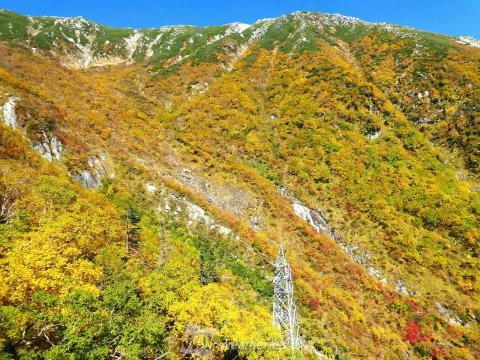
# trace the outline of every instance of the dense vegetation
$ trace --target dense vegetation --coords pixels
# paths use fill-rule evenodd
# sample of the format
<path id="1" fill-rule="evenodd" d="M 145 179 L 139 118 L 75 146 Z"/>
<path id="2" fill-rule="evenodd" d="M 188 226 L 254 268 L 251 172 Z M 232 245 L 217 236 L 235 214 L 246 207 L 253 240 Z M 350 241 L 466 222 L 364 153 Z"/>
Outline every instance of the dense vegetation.
<path id="1" fill-rule="evenodd" d="M 294 272 L 296 296 L 306 357 L 474 359 L 480 356 L 479 247 L 480 236 L 479 155 L 480 51 L 447 37 L 389 25 L 374 25 L 338 16 L 302 13 L 259 22 L 243 31 L 226 26 L 200 28 L 180 27 L 146 30 L 134 51 L 124 43 L 136 32 L 99 26 L 83 19 L 28 18 L 2 10 L 0 20 L 0 105 L 13 95 L 19 99 L 15 109 L 19 129 L 0 124 L 0 194 L 10 210 L 0 218 L 0 344 L 3 358 L 177 358 L 202 355 L 217 358 L 286 358 L 289 354 L 277 348 L 282 336 L 271 320 L 273 262 L 279 242 L 284 243 Z M 338 236 L 365 261 L 359 265 L 332 238 L 318 232 L 294 214 L 289 200 L 277 189 L 280 184 L 312 208 L 322 209 Z M 50 163 L 31 150 L 31 146 L 55 137 L 62 143 L 61 160 Z M 87 54 L 92 64 L 116 57 L 115 66 L 70 69 L 73 60 Z M 184 206 L 187 201 L 204 209 L 217 224 L 198 224 Z M 371 276 L 366 266 L 381 270 L 381 276 Z M 219 232 L 218 223 L 230 230 L 231 234 Z M 97 180 L 85 183 L 85 171 Z M 77 180 L 94 189 L 83 189 Z"/>

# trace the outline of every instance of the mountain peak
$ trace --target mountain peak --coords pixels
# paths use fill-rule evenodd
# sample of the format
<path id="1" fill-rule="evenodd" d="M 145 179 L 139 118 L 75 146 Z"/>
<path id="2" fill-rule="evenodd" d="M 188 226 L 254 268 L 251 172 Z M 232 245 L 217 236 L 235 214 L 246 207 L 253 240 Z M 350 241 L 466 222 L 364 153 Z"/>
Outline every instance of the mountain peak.
<path id="1" fill-rule="evenodd" d="M 460 36 L 459 38 L 458 36 L 457 42 L 458 42 L 465 45 L 471 45 L 469 46 L 480 48 L 480 40 L 474 38 L 470 36 Z"/>

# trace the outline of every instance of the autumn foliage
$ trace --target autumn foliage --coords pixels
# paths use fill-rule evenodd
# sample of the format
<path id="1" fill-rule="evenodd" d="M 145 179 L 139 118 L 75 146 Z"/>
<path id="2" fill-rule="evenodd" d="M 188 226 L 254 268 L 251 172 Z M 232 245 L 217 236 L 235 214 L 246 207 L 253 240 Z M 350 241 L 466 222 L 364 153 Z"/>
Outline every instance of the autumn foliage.
<path id="1" fill-rule="evenodd" d="M 34 55 L 19 43 L 0 43 L 0 93 L 20 97 L 16 111 L 19 130 L 0 125 L 0 197 L 11 210 L 0 218 L 0 348 L 7 358 L 66 358 L 74 353 L 80 358 L 186 358 L 186 349 L 207 350 L 215 358 L 278 359 L 289 355 L 275 350 L 282 337 L 271 318 L 273 263 L 279 242 L 284 243 L 292 269 L 306 358 L 313 357 L 313 348 L 330 358 L 410 358 L 466 359 L 480 357 L 479 303 L 480 201 L 478 190 L 478 110 L 480 102 L 479 50 L 463 46 L 446 37 L 423 33 L 405 37 L 373 28 L 356 28 L 338 34 L 337 42 L 313 32 L 300 50 L 294 51 L 288 32 L 268 30 L 262 41 L 253 42 L 232 65 L 228 51 L 241 43 L 235 37 L 175 64 L 172 58 L 79 70 L 66 69 L 49 52 Z M 343 244 L 300 219 L 277 185 L 281 185 L 308 207 L 321 210 Z M 61 161 L 46 162 L 30 146 L 43 138 L 44 133 L 57 136 L 64 146 Z M 194 220 L 183 210 L 175 210 L 183 200 L 199 207 L 220 225 L 233 231 L 228 236 Z M 125 251 L 125 216 L 132 208 L 138 215 L 138 247 Z M 82 188 L 72 177 L 86 171 L 99 175 L 96 191 Z M 90 163 L 102 156 L 108 171 L 98 174 Z M 251 350 L 252 341 L 266 346 Z"/>

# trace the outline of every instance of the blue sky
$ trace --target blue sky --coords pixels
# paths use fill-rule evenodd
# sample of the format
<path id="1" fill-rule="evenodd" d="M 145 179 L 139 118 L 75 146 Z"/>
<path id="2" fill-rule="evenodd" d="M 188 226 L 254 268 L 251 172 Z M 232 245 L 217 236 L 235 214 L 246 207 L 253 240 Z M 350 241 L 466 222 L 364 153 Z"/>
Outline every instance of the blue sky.
<path id="1" fill-rule="evenodd" d="M 147 28 L 175 24 L 208 25 L 221 24 L 238 21 L 248 23 L 252 23 L 261 18 L 273 17 L 299 10 L 304 10 L 337 13 L 358 17 L 367 21 L 388 22 L 451 35 L 469 35 L 480 39 L 480 0 L 293 0 L 289 1 L 277 0 L 207 0 L 203 1 L 199 0 L 95 0 L 0 0 L 0 7 L 25 14 L 34 15 L 81 16 L 103 24 L 118 27 Z"/>

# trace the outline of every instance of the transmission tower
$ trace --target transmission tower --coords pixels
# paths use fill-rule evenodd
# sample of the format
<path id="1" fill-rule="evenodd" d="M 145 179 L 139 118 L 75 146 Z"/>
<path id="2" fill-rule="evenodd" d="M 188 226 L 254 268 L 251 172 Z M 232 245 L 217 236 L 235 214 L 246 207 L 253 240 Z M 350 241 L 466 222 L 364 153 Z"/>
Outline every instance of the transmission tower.
<path id="1" fill-rule="evenodd" d="M 285 340 L 284 346 L 288 346 L 291 348 L 293 357 L 297 350 L 302 350 L 302 344 L 297 316 L 296 307 L 294 299 L 294 292 L 290 266 L 288 263 L 283 246 L 280 245 L 279 253 L 275 265 L 274 288 L 273 315 L 273 324 L 282 330 L 284 334 Z"/>

